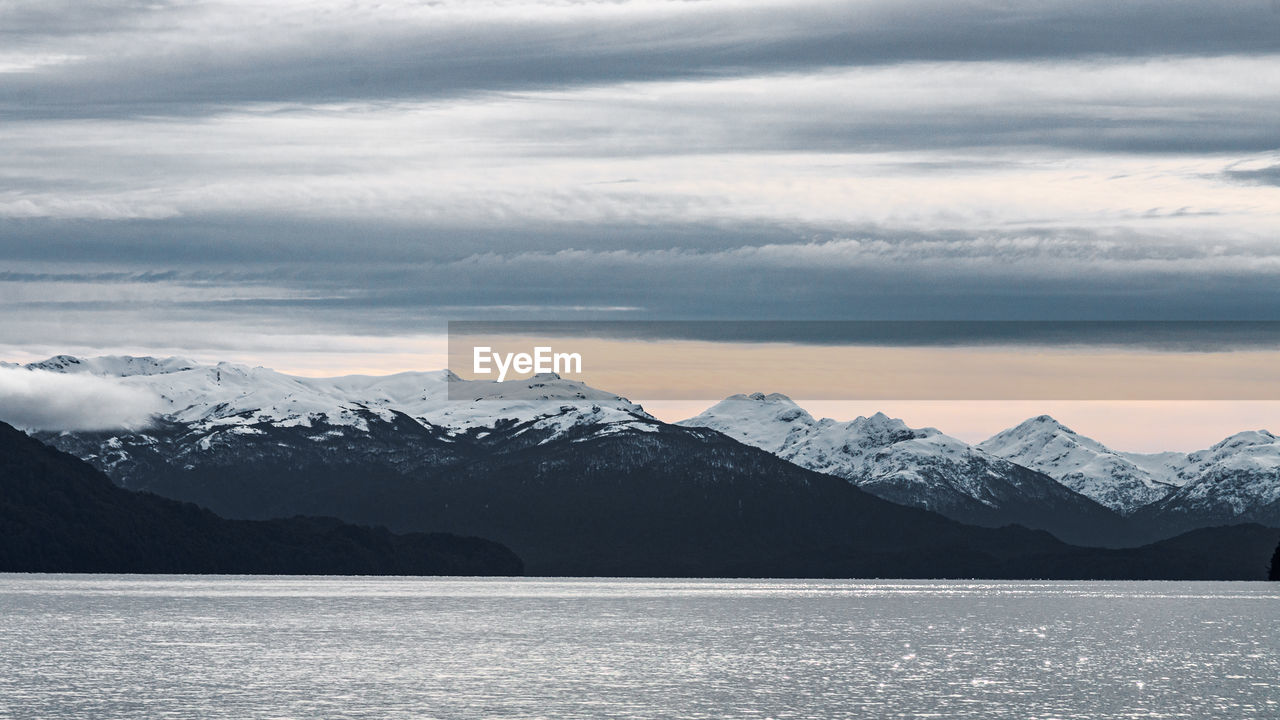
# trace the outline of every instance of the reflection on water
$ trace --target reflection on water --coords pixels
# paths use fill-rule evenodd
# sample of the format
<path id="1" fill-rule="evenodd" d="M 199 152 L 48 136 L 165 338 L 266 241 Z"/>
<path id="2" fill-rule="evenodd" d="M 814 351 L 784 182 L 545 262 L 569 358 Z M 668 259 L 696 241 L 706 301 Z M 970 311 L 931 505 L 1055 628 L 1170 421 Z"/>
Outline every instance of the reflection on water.
<path id="1" fill-rule="evenodd" d="M 1280 718 L 1280 587 L 1261 583 L 1203 583 L 756 581 L 60 576 L 0 575 L 0 717 L 369 718 L 924 718 Z"/>

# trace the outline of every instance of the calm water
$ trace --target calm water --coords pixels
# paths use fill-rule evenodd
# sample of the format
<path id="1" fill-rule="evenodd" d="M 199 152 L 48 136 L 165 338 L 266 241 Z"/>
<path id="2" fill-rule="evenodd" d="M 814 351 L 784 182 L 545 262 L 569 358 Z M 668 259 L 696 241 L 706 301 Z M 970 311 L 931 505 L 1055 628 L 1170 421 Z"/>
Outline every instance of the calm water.
<path id="1" fill-rule="evenodd" d="M 876 718 L 1280 718 L 1280 587 L 1259 583 L 1054 583 L 393 579 L 0 575 L 0 718 L 182 718 Z"/>

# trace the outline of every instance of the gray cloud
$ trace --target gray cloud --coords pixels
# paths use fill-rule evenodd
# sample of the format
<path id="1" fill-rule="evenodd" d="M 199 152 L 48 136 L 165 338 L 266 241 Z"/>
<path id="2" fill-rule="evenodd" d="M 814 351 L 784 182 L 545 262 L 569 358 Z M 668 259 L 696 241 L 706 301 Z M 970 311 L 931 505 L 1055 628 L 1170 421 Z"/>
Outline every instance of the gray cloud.
<path id="1" fill-rule="evenodd" d="M 591 248 L 565 249 L 570 229 L 527 230 L 514 243 L 531 249 L 504 248 L 511 238 L 472 235 L 472 245 L 489 243 L 488 251 L 458 255 L 458 249 L 406 244 L 399 238 L 366 241 L 357 260 L 337 237 L 292 245 L 299 260 L 276 268 L 260 268 L 249 244 L 203 243 L 204 254 L 163 260 L 199 268 L 215 263 L 255 266 L 253 271 L 182 271 L 144 284 L 96 283 L 75 275 L 14 281 L 26 291 L 5 304 L 12 319 L 0 333 L 0 342 L 17 345 L 34 336 L 52 347 L 111 343 L 126 335 L 139 344 L 193 350 L 211 343 L 202 333 L 224 337 L 326 333 L 386 336 L 442 331 L 444 320 L 467 318 L 765 318 L 791 320 L 934 319 L 1265 320 L 1280 316 L 1280 257 L 1268 242 L 1221 247 L 1160 236 L 1041 229 L 976 235 L 959 232 L 928 233 L 869 228 L 853 235 L 808 239 L 784 228 L 674 227 L 669 235 L 652 225 L 645 232 L 668 243 L 665 247 L 627 248 L 625 237 Z M 116 259 L 129 265 L 144 262 L 146 247 Z M 688 247 L 688 237 L 698 237 L 701 247 Z"/>
<path id="2" fill-rule="evenodd" d="M 8 3 L 0 8 L 0 313 L 0 347 L 62 350 L 79 347 L 323 350 L 326 336 L 377 337 L 380 346 L 463 317 L 581 317 L 842 319 L 1270 319 L 1280 316 L 1280 258 L 1274 248 L 1279 63 L 1280 15 L 1269 0 L 1220 5 L 1175 0 L 1097 1 L 670 2 L 635 0 L 613 3 L 292 4 Z"/>
<path id="3" fill-rule="evenodd" d="M 124 385 L 116 379 L 87 375 L 74 375 L 10 367 L 0 367 L 0 420 L 27 430 L 85 430 L 136 429 L 148 426 L 153 415 L 161 410 L 161 399 L 144 390 Z"/>
<path id="4" fill-rule="evenodd" d="M 836 346 L 953 347 L 1121 348 L 1181 352 L 1215 352 L 1280 349 L 1280 322 L 1054 321 L 814 321 L 767 320 L 709 321 L 483 321 L 450 321 L 449 338 L 464 340 L 473 337 L 496 339 L 504 336 L 617 338 L 655 340 L 699 340 L 717 342 L 774 342 Z"/>
<path id="5" fill-rule="evenodd" d="M 9 0 L 0 9 L 0 33 L 12 40 L 34 39 L 141 29 L 147 25 L 147 19 L 160 15 L 174 16 L 181 8 L 180 4 L 158 0 L 112 0 L 108 2 L 84 2 L 80 0 Z"/>
<path id="6" fill-rule="evenodd" d="M 476 228 L 554 221 L 623 226 L 645 223 L 701 222 L 755 212 L 758 222 L 795 222 L 798 183 L 841 183 L 862 177 L 957 178 L 956 188 L 970 186 L 969 179 L 1031 177 L 1069 158 L 1111 180 L 1143 170 L 1129 155 L 1180 156 L 1215 167 L 1167 170 L 1221 178 L 1222 166 L 1243 155 L 1266 155 L 1280 146 L 1272 121 L 1280 112 L 1276 58 L 1231 57 L 1114 63 L 913 65 L 779 77 L 752 77 L 496 97 L 438 104 L 297 108 L 276 112 L 246 107 L 204 119 L 16 121 L 0 126 L 7 167 L 0 174 L 0 217 L 117 220 L 186 218 L 188 239 L 208 235 L 212 217 L 250 218 L 258 227 L 277 226 L 272 236 L 252 241 L 283 256 L 307 224 L 356 227 L 427 242 L 415 228 L 453 226 L 456 239 L 436 241 L 461 248 Z M 1224 193 L 1211 186 L 1172 201 L 1152 193 L 1142 205 L 1104 210 L 1135 217 L 1157 207 L 1201 214 L 1223 210 L 1205 206 Z M 740 198 L 727 183 L 736 179 L 779 184 L 775 198 Z M 1137 196 L 1131 191 L 1108 193 L 1106 203 Z M 1027 222 L 1016 208 L 1009 208 L 1006 222 Z M 143 242 L 121 229 L 118 244 Z M 1238 207 L 1237 214 L 1261 210 L 1256 202 Z M 801 168 L 785 155 L 810 155 Z M 930 192 L 917 212 L 928 215 Z"/>
<path id="7" fill-rule="evenodd" d="M 1235 181 L 1252 184 L 1280 186 L 1280 164 L 1267 167 L 1248 169 L 1227 169 L 1223 174 L 1228 178 Z"/>
<path id="8" fill-rule="evenodd" d="M 246 102 L 325 102 L 446 97 L 478 92 L 561 88 L 592 84 L 801 71 L 824 67 L 931 61 L 1036 60 L 1103 56 L 1124 57 L 1276 53 L 1280 48 L 1280 14 L 1268 0 L 1247 0 L 1226 6 L 1195 2 L 1148 0 L 1120 3 L 1044 0 L 1018 3 L 941 0 L 913 0 L 906 2 L 736 4 L 732 3 L 588 3 L 554 6 L 445 3 L 370 12 L 336 7 L 271 11 L 271 6 L 253 5 L 256 22 L 247 23 L 230 7 L 222 14 L 187 6 L 122 4 L 121 16 L 108 22 L 103 11 L 78 11 L 69 18 L 22 4 L 8 36 L 49 53 L 65 52 L 85 59 L 0 78 L 0 105 L 9 116 L 97 116 L 202 113 Z"/>

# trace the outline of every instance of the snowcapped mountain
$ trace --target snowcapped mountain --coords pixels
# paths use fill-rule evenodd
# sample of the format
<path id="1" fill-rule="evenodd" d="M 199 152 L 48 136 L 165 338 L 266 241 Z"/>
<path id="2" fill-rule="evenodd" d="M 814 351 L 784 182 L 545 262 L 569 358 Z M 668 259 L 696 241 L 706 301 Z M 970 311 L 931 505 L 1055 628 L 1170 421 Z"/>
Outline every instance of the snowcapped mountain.
<path id="1" fill-rule="evenodd" d="M 775 454 L 780 454 L 796 445 L 825 425 L 835 421 L 818 421 L 786 396 L 778 393 L 766 394 L 738 394 L 730 396 L 697 416 L 678 422 L 677 425 L 711 428 L 730 436 L 742 443 L 760 448 Z"/>
<path id="2" fill-rule="evenodd" d="M 932 510 L 965 522 L 987 525 L 1017 523 L 1050 530 L 1073 542 L 1111 541 L 1119 531 L 1117 517 L 1105 508 L 1040 473 L 980 450 L 933 428 L 914 429 L 881 413 L 843 423 L 830 419 L 816 419 L 782 394 L 733 395 L 701 414 L 677 424 L 689 427 L 706 427 L 765 450 L 805 468 L 840 477 L 880 497 L 903 504 Z"/>
<path id="3" fill-rule="evenodd" d="M 29 369 L 63 373 L 82 373 L 118 378 L 122 384 L 155 394 L 165 409 L 151 427 L 139 431 L 43 433 L 45 440 L 98 466 L 124 486 L 143 490 L 172 468 L 231 467 L 250 462 L 284 463 L 294 467 L 323 462 L 370 463 L 406 471 L 456 460 L 477 446 L 503 443 L 515 447 L 548 442 L 561 436 L 654 430 L 660 423 L 628 400 L 554 375 L 541 375 L 515 382 L 465 381 L 446 371 L 401 373 L 387 376 L 297 377 L 262 368 L 227 363 L 201 364 L 180 358 L 109 356 L 83 359 L 59 356 L 24 366 Z"/>
<path id="4" fill-rule="evenodd" d="M 1187 455 L 1178 470 L 1177 477 L 1187 492 L 1180 494 L 1187 496 L 1199 494 L 1190 486 L 1204 483 L 1207 477 L 1232 475 L 1243 476 L 1265 476 L 1275 474 L 1280 468 L 1280 438 L 1266 430 L 1243 431 L 1227 438 L 1208 449 Z"/>
<path id="5" fill-rule="evenodd" d="M 1097 441 L 1079 434 L 1047 415 L 1041 415 L 997 434 L 976 446 L 981 450 L 1048 475 L 1071 489 L 1123 514 L 1131 514 L 1140 507 L 1162 499 L 1181 486 L 1176 474 L 1186 457 L 1175 452 L 1150 455 L 1130 454 L 1113 451 Z"/>
<path id="6" fill-rule="evenodd" d="M 82 373 L 112 377 L 145 376 L 178 372 L 195 368 L 197 364 L 184 358 L 176 357 L 163 358 L 124 356 L 103 356 L 87 358 L 80 358 L 68 355 L 58 355 L 42 361 L 29 363 L 23 366 L 28 369 L 67 373 Z"/>
<path id="7" fill-rule="evenodd" d="M 1280 527 L 1280 438 L 1265 430 L 1238 432 L 1208 449 L 1186 455 L 1175 475 L 1181 486 L 1166 497 L 1142 509 L 1138 515 L 1143 520 L 1160 522 L 1174 528 L 1187 528 L 1215 524 L 1254 522 Z"/>
<path id="8" fill-rule="evenodd" d="M 103 376 L 155 396 L 164 410 L 142 430 L 43 432 L 38 437 L 97 466 L 121 485 L 206 504 L 242 517 L 269 500 L 279 512 L 328 512 L 324 508 L 298 507 L 313 482 L 344 484 L 352 481 L 392 484 L 510 456 L 537 467 L 539 454 L 570 453 L 602 439 L 590 472 L 616 472 L 624 457 L 642 447 L 721 448 L 724 436 L 686 428 L 706 427 L 807 469 L 843 478 L 864 490 L 897 503 L 933 510 L 963 522 L 991 526 L 1013 523 L 1048 530 L 1071 543 L 1117 545 L 1156 539 L 1195 527 L 1252 521 L 1280 527 L 1280 441 L 1266 431 L 1240 433 L 1201 453 L 1141 455 L 1114 451 L 1042 415 L 973 447 L 933 428 L 913 428 L 881 414 L 845 422 L 815 418 L 783 395 L 734 395 L 677 427 L 662 423 L 625 398 L 549 374 L 508 382 L 465 381 L 445 371 L 309 379 L 232 363 L 203 364 L 180 358 L 59 356 L 21 367 L 46 372 Z"/>
<path id="9" fill-rule="evenodd" d="M 42 433 L 41 440 L 96 464 L 119 484 L 204 506 L 232 519 L 256 519 L 314 515 L 405 531 L 442 531 L 497 539 L 518 552 L 532 573 L 573 575 L 790 576 L 919 574 L 925 577 L 1043 575 L 1039 555 L 1049 552 L 1068 562 L 1079 552 L 1044 534 L 1020 528 L 974 529 L 924 511 L 882 501 L 837 478 L 815 473 L 713 431 L 662 424 L 622 398 L 549 376 L 519 382 L 452 385 L 454 400 L 446 398 L 448 375 L 411 373 L 385 378 L 298 379 L 263 369 L 223 364 L 210 366 L 176 360 L 59 358 L 43 364 L 44 371 L 103 373 L 156 392 L 170 409 L 144 431 Z"/>
<path id="10" fill-rule="evenodd" d="M 542 421 L 548 426 L 566 426 L 568 416 L 596 423 L 628 422 L 653 423 L 653 419 L 639 406 L 621 397 L 552 374 L 535 376 L 524 381 L 464 381 L 446 370 L 429 372 L 407 372 L 386 376 L 296 377 L 265 368 L 226 363 L 204 365 L 180 358 L 109 356 L 82 359 L 63 355 L 23 366 L 29 369 L 68 373 L 83 373 L 120 378 L 123 384 L 154 392 L 167 406 L 162 419 L 204 428 L 269 424 L 278 428 L 324 424 L 366 429 L 369 415 L 388 420 L 401 413 L 423 424 L 459 431 L 500 423 L 515 424 Z"/>
<path id="11" fill-rule="evenodd" d="M 1280 440 L 1266 430 L 1240 432 L 1203 451 L 1187 454 L 1174 452 L 1143 454 L 1114 451 L 1092 439 L 1080 435 L 1050 417 L 1041 415 L 995 435 L 977 447 L 1046 474 L 1067 486 L 1162 533 L 1216 524 L 1255 522 L 1280 526 Z"/>

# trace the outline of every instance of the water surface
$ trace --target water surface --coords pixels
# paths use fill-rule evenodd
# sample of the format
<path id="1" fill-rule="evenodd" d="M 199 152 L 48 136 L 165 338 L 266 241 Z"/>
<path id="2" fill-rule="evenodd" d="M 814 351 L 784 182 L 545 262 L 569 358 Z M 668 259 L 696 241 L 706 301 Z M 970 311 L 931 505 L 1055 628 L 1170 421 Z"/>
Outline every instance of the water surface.
<path id="1" fill-rule="evenodd" d="M 1278 718 L 1280 711 L 1280 587 L 1266 583 L 1093 582 L 724 581 L 0 575 L 0 717 L 79 718 L 865 718 Z"/>

